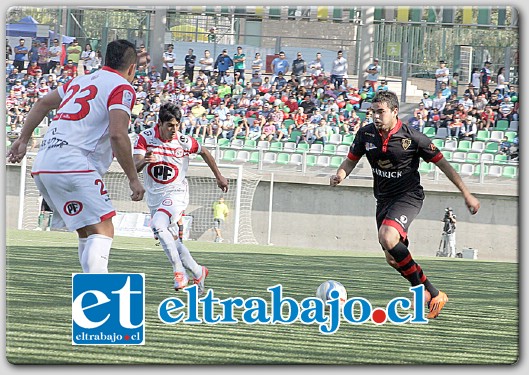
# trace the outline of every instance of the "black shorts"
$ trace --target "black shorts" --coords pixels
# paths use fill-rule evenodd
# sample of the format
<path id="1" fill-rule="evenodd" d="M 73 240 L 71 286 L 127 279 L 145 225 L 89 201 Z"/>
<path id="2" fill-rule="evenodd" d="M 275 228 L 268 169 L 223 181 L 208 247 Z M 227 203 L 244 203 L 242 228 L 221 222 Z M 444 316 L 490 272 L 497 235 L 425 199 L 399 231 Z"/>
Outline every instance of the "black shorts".
<path id="1" fill-rule="evenodd" d="M 397 229 L 403 241 L 407 243 L 407 235 L 409 226 L 419 213 L 423 205 L 424 195 L 423 191 L 411 191 L 394 198 L 377 201 L 376 214 L 377 226 L 378 230 L 383 225 L 391 226 Z"/>

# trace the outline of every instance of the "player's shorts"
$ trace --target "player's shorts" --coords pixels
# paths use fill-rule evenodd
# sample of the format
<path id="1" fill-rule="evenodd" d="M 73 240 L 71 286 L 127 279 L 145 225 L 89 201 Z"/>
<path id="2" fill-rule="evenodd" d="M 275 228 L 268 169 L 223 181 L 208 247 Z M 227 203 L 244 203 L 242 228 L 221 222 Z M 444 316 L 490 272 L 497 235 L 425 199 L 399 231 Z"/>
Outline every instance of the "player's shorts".
<path id="1" fill-rule="evenodd" d="M 53 228 L 66 228 L 71 231 L 83 228 L 89 225 L 97 224 L 116 215 L 115 209 L 113 207 L 100 175 L 97 171 L 83 173 L 44 173 L 34 175 L 35 183 L 43 198 L 54 213 L 52 225 Z"/>
<path id="2" fill-rule="evenodd" d="M 394 227 L 399 233 L 403 241 L 407 242 L 407 235 L 409 227 L 421 210 L 424 198 L 424 193 L 421 191 L 410 191 L 398 197 L 377 201 L 376 213 L 377 227 L 379 230 L 382 225 L 386 225 Z"/>
<path id="3" fill-rule="evenodd" d="M 189 195 L 187 185 L 185 190 L 171 192 L 164 196 L 161 202 L 158 206 L 150 206 L 151 216 L 152 218 L 156 214 L 162 213 L 167 215 L 169 218 L 171 223 L 176 223 L 180 219 L 187 207 L 189 203 Z"/>
<path id="4" fill-rule="evenodd" d="M 216 218 L 213 220 L 214 224 L 214 228 L 216 229 L 220 229 L 221 225 L 223 221 L 223 219 L 217 218 Z"/>

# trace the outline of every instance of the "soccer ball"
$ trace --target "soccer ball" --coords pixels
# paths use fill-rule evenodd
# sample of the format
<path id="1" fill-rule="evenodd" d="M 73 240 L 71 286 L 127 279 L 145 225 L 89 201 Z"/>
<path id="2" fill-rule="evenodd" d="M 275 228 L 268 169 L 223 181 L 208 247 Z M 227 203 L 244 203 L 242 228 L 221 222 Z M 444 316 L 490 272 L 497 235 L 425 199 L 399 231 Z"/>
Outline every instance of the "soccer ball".
<path id="1" fill-rule="evenodd" d="M 331 292 L 335 290 L 339 293 L 338 297 L 341 305 L 345 303 L 347 299 L 347 292 L 344 286 L 339 282 L 332 280 L 328 280 L 321 284 L 317 289 L 316 293 L 316 297 L 326 302 L 334 298 L 331 296 Z"/>

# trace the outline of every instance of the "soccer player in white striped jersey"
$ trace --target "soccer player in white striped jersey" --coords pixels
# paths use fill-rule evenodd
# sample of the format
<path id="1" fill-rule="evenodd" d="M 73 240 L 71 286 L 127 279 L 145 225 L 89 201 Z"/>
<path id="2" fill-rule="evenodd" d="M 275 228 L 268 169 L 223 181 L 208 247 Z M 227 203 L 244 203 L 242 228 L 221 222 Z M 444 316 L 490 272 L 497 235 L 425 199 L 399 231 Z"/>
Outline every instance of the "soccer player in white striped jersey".
<path id="1" fill-rule="evenodd" d="M 189 251 L 181 241 L 175 240 L 170 229 L 171 224 L 178 221 L 187 207 L 189 200 L 189 191 L 186 176 L 189 164 L 189 155 L 195 153 L 200 154 L 215 176 L 219 188 L 224 192 L 228 192 L 228 181 L 220 172 L 214 158 L 207 149 L 202 147 L 195 139 L 182 133 L 180 128 L 182 115 L 179 107 L 169 102 L 161 106 L 157 125 L 140 133 L 136 141 L 134 149 L 134 161 L 138 172 L 144 170 L 144 180 L 148 205 L 151 213 L 151 228 L 154 234 L 159 240 L 167 256 L 173 267 L 174 277 L 174 289 L 179 290 L 185 288 L 189 281 L 186 269 L 192 273 L 200 295 L 204 293 L 204 281 L 208 274 L 208 270 L 205 266 L 201 266 L 194 260 Z"/>
<path id="2" fill-rule="evenodd" d="M 136 52 L 133 44 L 125 40 L 116 40 L 108 44 L 105 59 L 105 66 L 99 71 L 90 75 L 79 76 L 39 99 L 29 113 L 19 138 L 13 145 L 7 155 L 10 162 L 20 162 L 25 156 L 28 142 L 34 130 L 52 109 L 58 110 L 41 144 L 33 165 L 32 174 L 38 189 L 54 213 L 53 218 L 53 227 L 66 227 L 71 231 L 77 231 L 79 239 L 78 252 L 80 262 L 84 273 L 107 273 L 109 256 L 114 234 L 114 229 L 111 218 L 116 214 L 104 185 L 102 177 L 107 171 L 115 155 L 129 181 L 132 201 L 141 201 L 145 191 L 140 181 L 134 164 L 128 130 L 131 110 L 135 100 L 135 93 L 131 84 L 136 70 Z"/>

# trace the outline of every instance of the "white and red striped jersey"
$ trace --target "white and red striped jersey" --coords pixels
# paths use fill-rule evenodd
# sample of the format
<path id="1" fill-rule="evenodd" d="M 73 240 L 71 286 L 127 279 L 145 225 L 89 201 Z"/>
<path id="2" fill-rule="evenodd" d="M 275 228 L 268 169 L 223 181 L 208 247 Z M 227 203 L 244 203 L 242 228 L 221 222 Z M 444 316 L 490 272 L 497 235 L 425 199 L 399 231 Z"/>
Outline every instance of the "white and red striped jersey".
<path id="1" fill-rule="evenodd" d="M 135 102 L 135 92 L 131 84 L 115 70 L 105 67 L 93 74 L 80 76 L 57 88 L 62 101 L 50 126 L 43 139 L 33 166 L 32 173 L 71 173 L 92 171 L 96 170 L 102 175 L 107 171 L 113 159 L 113 154 L 110 141 L 109 128 L 109 114 L 111 110 L 124 110 L 130 117 L 131 109 Z"/>
<path id="2" fill-rule="evenodd" d="M 162 201 L 164 196 L 169 193 L 177 191 L 183 191 L 187 189 L 187 185 L 186 176 L 189 164 L 189 154 L 201 153 L 201 145 L 192 137 L 176 132 L 175 137 L 171 140 L 161 140 L 158 125 L 154 127 L 143 131 L 139 135 L 135 144 L 133 153 L 143 155 L 150 151 L 157 157 L 157 161 L 146 165 L 143 172 L 144 178 L 144 185 L 147 192 L 147 204 L 151 207 L 157 207 Z"/>

